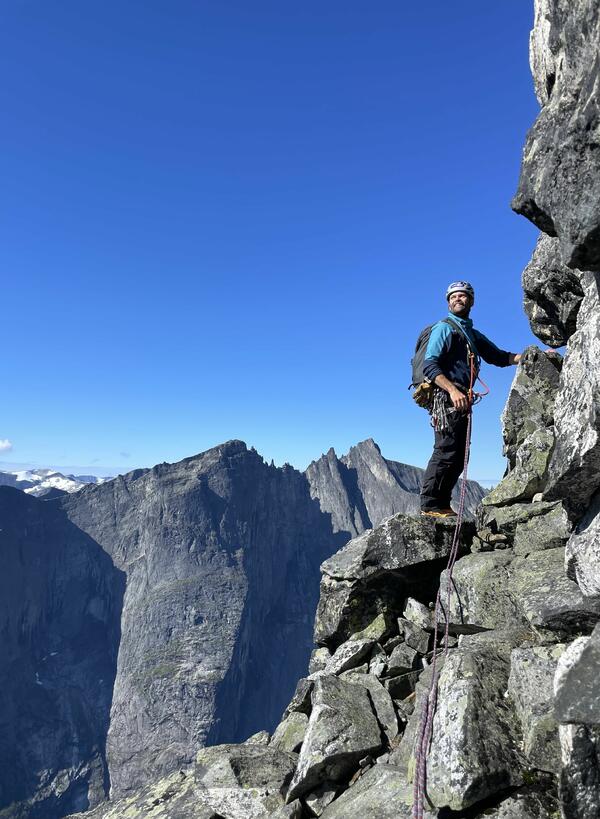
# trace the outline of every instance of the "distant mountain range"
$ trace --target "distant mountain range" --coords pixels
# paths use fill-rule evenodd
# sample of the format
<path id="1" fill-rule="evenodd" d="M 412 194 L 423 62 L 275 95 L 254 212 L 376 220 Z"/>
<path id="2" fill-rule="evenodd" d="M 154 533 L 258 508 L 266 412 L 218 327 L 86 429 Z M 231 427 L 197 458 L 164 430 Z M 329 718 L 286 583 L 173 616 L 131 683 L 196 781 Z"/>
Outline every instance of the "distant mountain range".
<path id="1" fill-rule="evenodd" d="M 0 486 L 12 486 L 34 496 L 44 496 L 52 491 L 55 495 L 57 490 L 68 493 L 76 492 L 89 484 L 102 484 L 111 478 L 88 475 L 66 475 L 58 471 L 50 469 L 31 469 L 33 470 L 0 471 Z"/>

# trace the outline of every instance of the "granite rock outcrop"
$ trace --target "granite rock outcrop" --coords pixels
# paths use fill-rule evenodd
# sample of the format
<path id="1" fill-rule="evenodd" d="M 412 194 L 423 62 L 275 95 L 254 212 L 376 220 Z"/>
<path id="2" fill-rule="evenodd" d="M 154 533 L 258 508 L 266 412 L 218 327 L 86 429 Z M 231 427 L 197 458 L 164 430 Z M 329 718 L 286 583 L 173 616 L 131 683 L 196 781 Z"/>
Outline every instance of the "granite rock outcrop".
<path id="1" fill-rule="evenodd" d="M 558 237 L 563 264 L 572 269 L 600 271 L 600 84 L 598 80 L 600 65 L 598 49 L 600 23 L 596 0 L 535 0 L 535 25 L 531 40 L 531 59 L 537 96 L 542 108 L 526 140 L 518 189 L 512 207 L 528 218 L 550 237 Z"/>

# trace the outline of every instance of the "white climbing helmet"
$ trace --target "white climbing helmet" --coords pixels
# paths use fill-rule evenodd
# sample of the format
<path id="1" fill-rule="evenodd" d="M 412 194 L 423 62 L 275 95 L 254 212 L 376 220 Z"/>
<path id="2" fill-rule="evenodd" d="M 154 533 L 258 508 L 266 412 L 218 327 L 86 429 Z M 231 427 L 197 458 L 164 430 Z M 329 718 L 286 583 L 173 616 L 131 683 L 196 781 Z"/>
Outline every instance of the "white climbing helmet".
<path id="1" fill-rule="evenodd" d="M 473 286 L 469 282 L 465 281 L 455 281 L 450 284 L 447 289 L 446 294 L 446 299 L 448 300 L 451 294 L 457 292 L 464 292 L 468 294 L 473 299 L 475 298 L 475 294 Z"/>

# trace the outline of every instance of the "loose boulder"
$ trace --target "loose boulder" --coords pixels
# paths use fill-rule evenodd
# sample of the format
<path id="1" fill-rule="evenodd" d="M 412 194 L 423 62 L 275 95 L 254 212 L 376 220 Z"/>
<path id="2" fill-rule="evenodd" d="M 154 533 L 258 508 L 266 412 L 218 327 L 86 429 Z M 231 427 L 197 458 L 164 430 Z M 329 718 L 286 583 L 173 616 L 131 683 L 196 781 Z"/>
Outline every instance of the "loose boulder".
<path id="1" fill-rule="evenodd" d="M 359 760 L 367 755 L 376 753 L 382 746 L 381 734 L 366 688 L 348 683 L 335 676 L 322 676 L 315 681 L 312 711 L 296 769 L 288 793 L 288 801 L 311 791 L 325 782 L 339 782 L 349 777 L 358 764 Z"/>

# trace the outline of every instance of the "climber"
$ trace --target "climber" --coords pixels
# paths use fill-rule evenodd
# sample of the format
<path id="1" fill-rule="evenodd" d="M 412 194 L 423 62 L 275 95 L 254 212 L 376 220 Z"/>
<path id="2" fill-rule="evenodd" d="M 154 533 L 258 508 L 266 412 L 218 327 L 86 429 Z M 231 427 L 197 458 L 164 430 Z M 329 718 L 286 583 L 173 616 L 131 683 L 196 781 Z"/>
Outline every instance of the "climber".
<path id="1" fill-rule="evenodd" d="M 450 505 L 452 491 L 463 471 L 469 415 L 473 401 L 473 383 L 478 374 L 480 359 L 495 366 L 502 367 L 520 363 L 521 355 L 501 350 L 474 328 L 469 315 L 475 300 L 474 289 L 468 281 L 456 281 L 448 286 L 446 293 L 449 310 L 448 317 L 432 326 L 424 355 L 423 372 L 426 381 L 435 385 L 430 408 L 435 439 L 433 452 L 424 474 L 420 496 L 421 514 L 436 517 L 449 517 L 455 514 Z"/>

